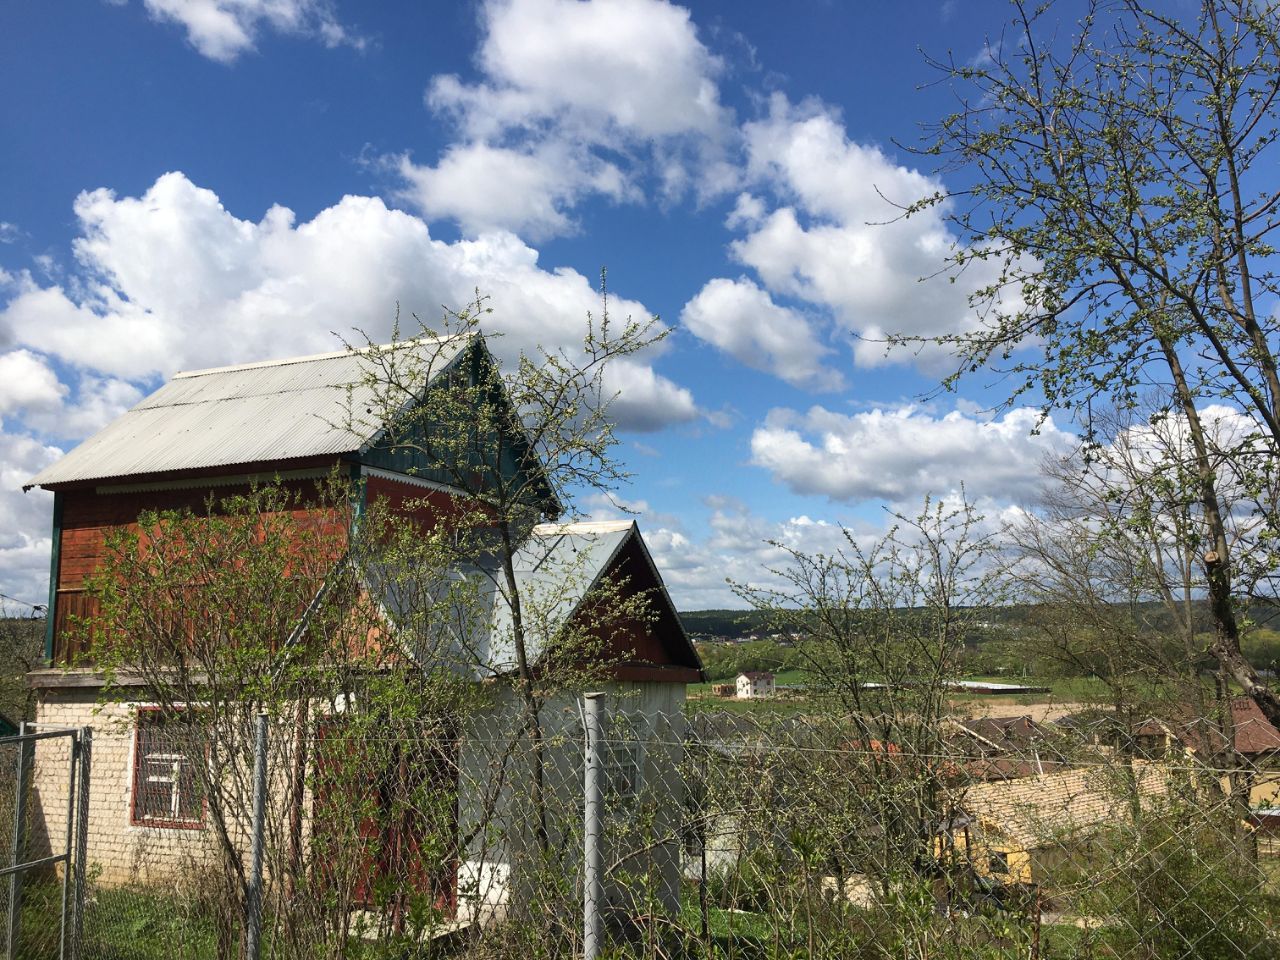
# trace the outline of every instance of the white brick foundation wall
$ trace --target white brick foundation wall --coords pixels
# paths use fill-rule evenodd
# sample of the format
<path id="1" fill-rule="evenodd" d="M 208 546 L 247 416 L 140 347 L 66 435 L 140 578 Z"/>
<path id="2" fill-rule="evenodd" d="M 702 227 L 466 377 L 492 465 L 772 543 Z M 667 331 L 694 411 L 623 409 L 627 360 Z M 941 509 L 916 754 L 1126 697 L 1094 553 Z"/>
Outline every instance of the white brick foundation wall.
<path id="1" fill-rule="evenodd" d="M 212 829 L 174 829 L 132 825 L 129 820 L 136 702 L 98 704 L 99 687 L 72 687 L 40 689 L 37 710 L 37 729 L 93 727 L 87 852 L 88 860 L 100 883 L 115 885 L 137 882 L 164 882 L 179 876 L 189 876 L 192 867 L 208 860 L 214 838 Z M 33 840 L 38 848 L 60 853 L 66 843 L 69 742 L 58 738 L 38 742 L 33 783 L 37 810 Z"/>

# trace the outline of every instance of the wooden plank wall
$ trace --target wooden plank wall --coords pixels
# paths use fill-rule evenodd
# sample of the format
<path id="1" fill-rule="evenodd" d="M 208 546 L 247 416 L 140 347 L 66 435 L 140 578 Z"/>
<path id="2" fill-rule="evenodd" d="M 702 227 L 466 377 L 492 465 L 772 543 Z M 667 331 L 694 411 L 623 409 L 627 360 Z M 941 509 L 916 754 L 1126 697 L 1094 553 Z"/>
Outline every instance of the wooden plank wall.
<path id="1" fill-rule="evenodd" d="M 426 488 L 415 483 L 403 482 L 380 476 L 369 476 L 366 481 L 366 498 L 369 504 L 379 503 L 390 513 L 410 517 L 422 529 L 429 530 L 456 508 L 453 495 L 443 491 Z"/>
<path id="2" fill-rule="evenodd" d="M 99 567 L 106 555 L 108 538 L 116 531 L 136 527 L 139 516 L 147 510 L 172 510 L 187 509 L 198 515 L 207 513 L 206 505 L 211 494 L 218 499 L 246 492 L 248 487 L 226 486 L 187 489 L 100 494 L 94 489 L 64 491 L 59 565 L 53 615 L 54 619 L 53 663 L 66 666 L 82 656 L 84 643 L 79 631 L 68 629 L 76 617 L 91 617 L 97 612 L 94 603 L 84 592 L 85 581 Z M 321 517 L 315 508 L 301 503 L 289 512 L 298 522 L 317 519 L 328 526 L 325 534 L 335 534 L 335 542 L 341 542 L 345 536 L 345 517 Z M 304 497 L 315 495 L 315 481 L 298 480 L 285 483 L 286 487 Z"/>

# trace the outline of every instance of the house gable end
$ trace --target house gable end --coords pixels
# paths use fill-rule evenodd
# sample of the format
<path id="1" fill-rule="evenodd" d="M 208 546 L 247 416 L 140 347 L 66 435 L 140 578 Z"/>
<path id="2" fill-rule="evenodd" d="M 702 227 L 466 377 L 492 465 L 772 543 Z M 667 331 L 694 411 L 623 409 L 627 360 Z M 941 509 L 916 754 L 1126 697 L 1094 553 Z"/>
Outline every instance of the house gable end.
<path id="1" fill-rule="evenodd" d="M 703 679 L 701 662 L 688 636 L 642 539 L 634 528 L 632 533 L 616 553 L 600 578 L 624 585 L 628 596 L 643 595 L 648 599 L 651 619 L 647 622 L 622 624 L 601 654 L 618 680 L 668 680 L 682 682 L 697 682 Z"/>
<path id="2" fill-rule="evenodd" d="M 528 492 L 527 500 L 538 505 L 545 517 L 555 517 L 563 512 L 526 436 L 520 431 L 508 431 L 505 436 L 485 443 L 477 439 L 474 446 L 492 451 L 497 464 L 487 463 L 478 450 L 456 463 L 441 463 L 442 457 L 432 455 L 433 437 L 438 432 L 448 433 L 451 444 L 456 442 L 456 426 L 433 420 L 427 413 L 431 392 L 460 387 L 473 391 L 485 383 L 493 384 L 482 401 L 498 410 L 494 418 L 502 422 L 516 422 L 508 399 L 494 377 L 494 361 L 482 338 L 476 335 L 467 349 L 457 354 L 438 372 L 433 374 L 421 400 L 405 405 L 397 420 L 380 429 L 357 454 L 360 463 L 373 468 L 412 477 L 466 494 L 481 495 L 494 487 L 494 478 L 484 474 L 495 469 L 505 487 Z"/>

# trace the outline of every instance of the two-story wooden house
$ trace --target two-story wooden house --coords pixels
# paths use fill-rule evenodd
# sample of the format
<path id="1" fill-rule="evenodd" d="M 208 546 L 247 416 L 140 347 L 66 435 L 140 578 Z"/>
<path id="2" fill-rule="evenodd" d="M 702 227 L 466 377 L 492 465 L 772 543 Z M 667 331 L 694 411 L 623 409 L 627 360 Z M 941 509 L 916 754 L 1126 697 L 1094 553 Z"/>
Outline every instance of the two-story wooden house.
<path id="1" fill-rule="evenodd" d="M 54 494 L 47 651 L 50 666 L 28 677 L 38 696 L 37 721 L 41 726 L 125 728 L 129 735 L 99 737 L 93 757 L 88 855 L 105 883 L 163 877 L 204 828 L 200 805 L 182 795 L 182 776 L 163 774 L 200 758 L 172 757 L 172 743 L 157 763 L 146 686 L 118 676 L 111 696 L 104 697 L 103 676 L 83 657 L 74 623 L 92 622 L 96 610 L 85 580 L 101 565 L 110 533 L 135 526 L 142 511 L 187 507 L 198 513 L 210 498 L 273 480 L 304 494 L 299 511 L 307 511 L 305 492 L 336 472 L 350 479 L 352 495 L 425 526 L 465 493 L 419 451 L 397 448 L 388 438 L 396 424 L 348 414 L 379 409 L 371 386 L 366 383 L 367 357 L 357 350 L 181 373 L 30 481 Z M 610 638 L 606 688 L 626 697 L 627 709 L 641 718 L 680 713 L 686 684 L 701 679 L 701 666 L 635 523 L 555 523 L 558 506 L 549 496 L 544 505 L 545 524 L 535 529 L 516 564 L 523 590 L 553 587 L 562 556 L 587 573 L 561 603 L 565 619 L 591 600 L 593 585 L 610 576 L 649 596 L 653 615 L 624 638 Z M 472 377 L 475 363 L 488 362 L 487 348 L 478 336 L 428 344 L 434 358 L 424 392 L 455 377 Z M 499 904 L 507 868 L 501 850 L 478 860 L 463 851 L 455 867 L 481 904 Z M 56 849 L 67 825 L 51 812 L 65 808 L 53 799 L 67 790 L 63 770 L 37 770 L 36 791 L 48 795 L 46 839 Z M 482 645 L 485 672 L 494 675 L 515 667 L 501 639 L 508 610 L 494 597 L 491 642 Z M 671 790 L 669 808 L 679 809 L 679 785 L 669 774 L 675 758 L 653 751 L 635 757 L 634 782 L 646 781 L 645 767 L 664 763 L 666 771 L 647 778 L 652 789 Z M 547 703 L 549 729 L 575 716 L 571 695 Z M 669 879 L 670 898 L 678 897 L 677 854 L 665 854 L 659 871 Z M 567 757 L 580 763 L 580 746 L 569 745 Z M 459 814 L 465 818 L 468 798 L 458 797 Z"/>

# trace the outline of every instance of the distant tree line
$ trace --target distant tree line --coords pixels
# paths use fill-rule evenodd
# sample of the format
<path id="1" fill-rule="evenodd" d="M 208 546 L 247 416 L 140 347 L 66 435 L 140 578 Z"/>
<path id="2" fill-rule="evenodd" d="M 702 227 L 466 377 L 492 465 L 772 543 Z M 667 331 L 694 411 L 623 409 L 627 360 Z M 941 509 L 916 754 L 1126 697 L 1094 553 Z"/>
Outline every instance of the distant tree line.
<path id="1" fill-rule="evenodd" d="M 26 673 L 43 665 L 45 622 L 43 617 L 37 618 L 3 615 L 12 611 L 0 611 L 0 714 L 16 724 L 24 720 L 34 719 L 34 693 L 26 682 Z"/>
<path id="2" fill-rule="evenodd" d="M 723 681 L 747 670 L 768 670 L 776 672 L 805 668 L 803 652 L 797 645 L 772 639 L 765 611 L 715 609 L 681 612 L 685 629 L 695 638 L 709 681 Z M 962 673 L 975 677 L 1028 672 L 1038 676 L 1087 676 L 1092 672 L 1084 665 L 1065 664 L 1052 659 L 1027 657 L 1034 644 L 1022 643 L 1024 630 L 1044 616 L 1039 606 L 1020 603 L 988 607 L 977 612 L 965 631 L 957 663 Z M 1278 611 L 1263 607 L 1255 612 L 1253 625 L 1244 633 L 1241 650 L 1256 670 L 1280 673 L 1280 623 L 1276 623 Z M 1172 636 L 1176 628 L 1160 603 L 1142 604 L 1145 620 Z M 1207 635 L 1211 628 L 1208 606 L 1200 601 L 1193 615 L 1198 634 Z M 1211 672 L 1216 666 L 1206 641 L 1200 669 Z M 717 643 L 716 638 L 745 642 Z M 761 639 L 744 640 L 753 635 Z"/>

